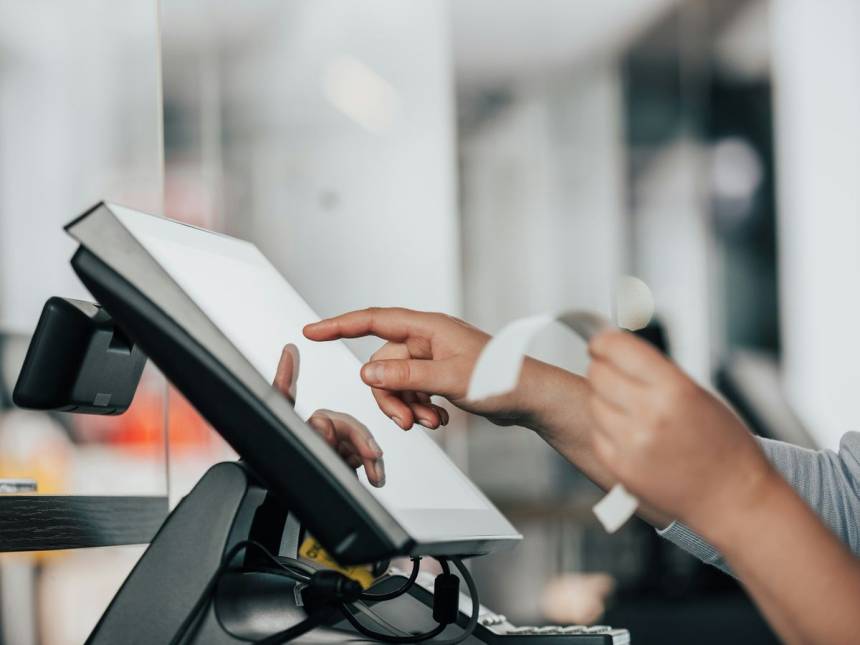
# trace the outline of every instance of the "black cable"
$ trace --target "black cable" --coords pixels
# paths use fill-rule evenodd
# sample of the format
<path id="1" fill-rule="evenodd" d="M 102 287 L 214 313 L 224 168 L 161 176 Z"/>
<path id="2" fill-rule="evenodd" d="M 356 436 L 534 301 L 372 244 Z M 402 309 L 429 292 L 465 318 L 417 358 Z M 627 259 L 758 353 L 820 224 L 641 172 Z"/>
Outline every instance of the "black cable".
<path id="1" fill-rule="evenodd" d="M 346 605 L 342 605 L 341 610 L 348 622 L 361 634 L 374 640 L 385 643 L 419 643 L 429 641 L 443 632 L 448 625 L 440 624 L 428 632 L 406 636 L 395 636 L 374 631 L 364 625 L 350 610 Z M 472 613 L 461 634 L 453 638 L 442 640 L 434 640 L 432 645 L 457 645 L 467 639 L 474 631 L 478 622 L 480 607 L 476 584 L 470 573 L 461 560 L 457 558 L 450 559 L 466 582 L 472 602 Z M 438 558 L 444 574 L 450 574 L 450 567 L 445 558 Z"/>
<path id="2" fill-rule="evenodd" d="M 216 585 L 225 571 L 229 568 L 232 561 L 242 550 L 252 547 L 257 549 L 279 569 L 283 571 L 295 580 L 304 581 L 308 580 L 303 573 L 298 573 L 279 561 L 261 544 L 252 540 L 244 540 L 235 544 L 224 556 L 219 567 L 215 570 L 192 608 L 183 621 L 171 640 L 169 645 L 180 645 L 184 640 L 191 626 L 199 617 L 204 608 L 211 599 Z"/>
<path id="3" fill-rule="evenodd" d="M 439 641 L 434 641 L 433 645 L 457 645 L 471 636 L 477 626 L 480 610 L 480 606 L 477 587 L 468 569 L 460 558 L 451 558 L 451 561 L 464 579 L 466 583 L 472 603 L 472 611 L 470 617 L 461 634 L 453 638 Z M 443 563 L 443 570 L 446 568 Z"/>
<path id="4" fill-rule="evenodd" d="M 374 602 L 390 600 L 398 597 L 406 593 L 416 581 L 420 571 L 420 567 L 421 557 L 412 557 L 413 567 L 410 575 L 403 585 L 392 591 L 381 593 L 363 593 L 360 598 L 365 601 L 370 601 Z"/>
<path id="5" fill-rule="evenodd" d="M 223 574 L 230 569 L 232 561 L 241 551 L 252 547 L 258 550 L 274 567 L 274 574 L 288 577 L 296 581 L 308 583 L 311 578 L 304 563 L 274 556 L 261 544 L 252 540 L 244 540 L 234 545 L 224 556 L 219 566 L 212 575 L 190 611 L 171 640 L 169 645 L 181 645 L 190 629 L 199 618 L 204 608 L 212 599 L 215 588 Z M 426 633 L 407 635 L 390 635 L 377 632 L 365 626 L 349 609 L 349 603 L 341 603 L 338 607 L 351 625 L 362 635 L 380 642 L 391 643 L 418 643 L 431 640 L 443 632 L 448 625 L 444 621 Z M 477 625 L 480 606 L 476 586 L 469 572 L 460 559 L 450 559 L 466 581 L 472 601 L 472 614 L 462 633 L 456 637 L 440 641 L 434 641 L 434 645 L 457 645 L 469 637 Z M 308 632 L 321 624 L 331 612 L 321 611 L 312 614 L 305 620 L 285 630 L 255 641 L 255 645 L 277 645 L 288 642 Z M 413 570 L 406 582 L 394 591 L 377 594 L 346 595 L 346 598 L 356 598 L 378 601 L 390 600 L 406 593 L 416 580 L 420 570 L 420 558 L 413 558 Z M 446 558 L 437 558 L 445 575 L 450 575 L 450 568 Z M 339 588 L 341 578 L 335 580 Z M 240 567 L 233 569 L 239 571 L 245 570 Z M 358 588 L 357 583 L 351 583 Z"/>

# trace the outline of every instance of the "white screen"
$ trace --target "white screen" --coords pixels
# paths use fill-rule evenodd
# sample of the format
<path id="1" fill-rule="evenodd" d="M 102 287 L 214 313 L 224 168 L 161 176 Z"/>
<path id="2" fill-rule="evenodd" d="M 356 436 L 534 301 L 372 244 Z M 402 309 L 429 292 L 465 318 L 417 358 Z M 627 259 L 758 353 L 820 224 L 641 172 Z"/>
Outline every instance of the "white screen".
<path id="1" fill-rule="evenodd" d="M 299 348 L 301 364 L 297 390 L 296 410 L 305 419 L 320 407 L 352 414 L 368 427 L 384 452 L 386 483 L 381 490 L 370 486 L 362 470 L 359 475 L 362 482 L 404 526 L 411 523 L 407 514 L 398 514 L 397 510 L 436 509 L 487 509 L 493 507 L 474 485 L 462 474 L 424 430 L 417 426 L 405 433 L 379 410 L 369 388 L 359 378 L 360 362 L 341 341 L 318 343 L 307 340 L 302 333 L 303 325 L 320 319 L 253 244 L 158 218 L 147 216 L 112 205 L 111 209 L 130 232 L 259 372 L 271 384 L 284 344 L 293 343 Z"/>

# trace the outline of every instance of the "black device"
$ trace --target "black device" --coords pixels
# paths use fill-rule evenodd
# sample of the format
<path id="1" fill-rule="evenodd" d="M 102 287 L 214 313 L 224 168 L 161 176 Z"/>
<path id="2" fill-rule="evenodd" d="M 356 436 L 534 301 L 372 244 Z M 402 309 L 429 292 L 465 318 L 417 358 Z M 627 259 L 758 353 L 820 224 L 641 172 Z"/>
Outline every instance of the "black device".
<path id="1" fill-rule="evenodd" d="M 132 401 L 146 362 L 146 356 L 113 321 L 109 314 L 96 303 L 53 296 L 45 303 L 13 392 L 13 400 L 16 405 L 24 408 L 106 415 L 120 414 L 127 410 Z"/>
<path id="2" fill-rule="evenodd" d="M 347 365 L 321 373 L 319 383 L 330 393 L 322 406 L 357 413 L 373 432 L 372 417 L 384 425 L 375 435 L 389 458 L 388 497 L 381 497 L 367 488 L 270 383 L 274 374 L 263 374 L 258 363 L 276 359 L 287 339 L 301 342 L 301 322 L 280 323 L 270 337 L 252 330 L 281 313 L 307 308 L 306 323 L 315 315 L 252 244 L 112 204 L 100 203 L 65 228 L 81 245 L 72 258 L 72 267 L 88 289 L 133 340 L 241 456 L 259 479 L 283 501 L 336 559 L 345 564 L 373 562 L 397 555 L 478 555 L 509 546 L 522 537 L 431 440 L 418 430 L 405 438 L 413 447 L 400 451 L 400 486 L 393 482 L 394 452 L 385 446 L 393 430 L 392 422 L 379 411 L 369 391 L 353 376 L 359 363 L 344 346 L 303 347 L 305 375 L 324 361 L 311 359 L 314 351 L 341 351 L 334 359 L 349 355 Z M 474 506 L 464 508 L 397 506 L 384 501 L 415 486 L 444 500 L 444 485 L 476 500 Z M 338 394 L 358 388 L 365 409 L 339 408 Z M 433 458 L 441 465 L 435 479 L 415 478 L 414 469 Z M 274 343 L 262 353 L 247 350 L 263 335 Z M 265 284 L 265 297 L 241 306 L 251 292 Z M 239 325 L 226 325 L 222 317 L 243 316 Z M 299 398 L 307 402 L 310 387 Z"/>
<path id="3" fill-rule="evenodd" d="M 238 570 L 227 573 L 213 584 L 213 573 L 224 564 L 225 554 L 243 541 L 250 539 L 276 553 L 288 511 L 240 462 L 214 465 L 170 515 L 105 612 L 86 645 L 170 643 L 180 629 L 187 625 L 186 637 L 178 642 L 214 645 L 235 645 L 254 642 L 307 620 L 308 612 L 296 602 L 296 582 L 264 569 L 258 553 L 247 549 L 237 560 Z M 480 606 L 477 627 L 463 643 L 498 645 L 629 645 L 631 635 L 625 630 L 602 626 L 564 626 L 516 627 L 505 618 Z M 422 573 L 406 593 L 387 600 L 357 603 L 350 611 L 368 628 L 395 638 L 415 632 L 429 632 L 434 626 L 434 577 Z M 357 632 L 348 621 L 335 613 L 299 642 L 316 643 L 375 643 Z M 461 634 L 471 618 L 470 602 L 464 598 L 451 623 L 437 634 L 441 641 Z M 404 587 L 405 577 L 392 574 L 377 581 L 368 593 L 385 594 Z"/>
<path id="4" fill-rule="evenodd" d="M 166 520 L 110 604 L 86 643 L 90 644 L 205 643 L 215 645 L 282 642 L 278 632 L 301 635 L 302 642 L 374 642 L 359 635 L 391 633 L 386 642 L 416 642 L 415 631 L 465 643 L 532 643 L 542 632 L 513 627 L 490 617 L 478 626 L 479 612 L 454 612 L 450 597 L 456 586 L 447 571 L 438 591 L 449 595 L 445 606 L 434 603 L 432 591 L 411 587 L 408 593 L 391 595 L 391 589 L 403 586 L 403 580 L 387 577 L 377 585 L 386 601 L 367 602 L 373 609 L 361 619 L 355 602 L 343 603 L 344 617 L 299 606 L 295 583 L 270 566 L 282 549 L 287 515 L 293 515 L 343 563 L 368 562 L 399 554 L 448 556 L 486 553 L 519 537 L 493 508 L 472 510 L 473 518 L 447 510 L 424 509 L 428 518 L 444 527 L 459 522 L 462 533 L 444 539 L 412 535 L 355 477 L 336 454 L 304 422 L 152 255 L 154 249 L 143 246 L 151 216 L 101 203 L 66 227 L 81 244 L 71 261 L 74 271 L 125 332 L 247 461 L 214 465 Z M 619 644 L 630 642 L 626 631 L 597 628 L 592 632 L 553 633 L 554 643 Z M 469 586 L 476 609 L 478 596 L 467 570 L 453 558 Z M 501 526 L 499 534 L 473 532 L 468 527 Z M 135 236 L 127 227 L 130 222 L 142 225 Z"/>

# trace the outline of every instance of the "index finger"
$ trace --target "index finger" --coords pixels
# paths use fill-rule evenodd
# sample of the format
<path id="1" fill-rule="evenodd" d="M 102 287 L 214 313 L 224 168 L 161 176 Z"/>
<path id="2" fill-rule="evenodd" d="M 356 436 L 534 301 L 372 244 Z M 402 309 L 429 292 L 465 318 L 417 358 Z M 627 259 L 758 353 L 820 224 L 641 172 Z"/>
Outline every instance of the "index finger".
<path id="1" fill-rule="evenodd" d="M 429 323 L 431 314 L 402 308 L 385 308 L 373 307 L 354 311 L 306 325 L 303 331 L 307 338 L 317 341 L 325 341 L 343 338 L 354 338 L 372 335 L 389 341 L 402 342 L 412 336 L 421 335 L 429 335 Z"/>
<path id="2" fill-rule="evenodd" d="M 653 383 L 674 375 L 677 371 L 673 364 L 651 344 L 628 332 L 617 330 L 603 331 L 591 339 L 589 346 L 589 353 L 595 358 L 603 360 L 612 365 L 628 376 L 645 383 Z"/>

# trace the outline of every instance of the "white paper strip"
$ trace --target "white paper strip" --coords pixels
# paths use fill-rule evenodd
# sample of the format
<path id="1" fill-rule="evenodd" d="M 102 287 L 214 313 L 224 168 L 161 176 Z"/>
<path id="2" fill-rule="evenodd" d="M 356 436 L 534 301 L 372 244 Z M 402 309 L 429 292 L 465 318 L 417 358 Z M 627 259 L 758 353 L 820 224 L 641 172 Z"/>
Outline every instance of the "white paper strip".
<path id="1" fill-rule="evenodd" d="M 627 491 L 622 484 L 616 484 L 592 509 L 595 514 L 608 533 L 614 533 L 636 512 L 638 505 L 638 500 Z"/>
<path id="2" fill-rule="evenodd" d="M 518 319 L 508 324 L 490 340 L 483 350 L 473 370 L 467 395 L 469 400 L 479 400 L 507 393 L 515 389 L 518 382 L 525 354 L 533 338 L 542 330 L 554 321 L 555 317 L 547 314 Z"/>
<path id="3" fill-rule="evenodd" d="M 552 323 L 559 322 L 587 342 L 598 332 L 612 326 L 608 319 L 593 312 L 574 310 L 555 315 L 545 314 L 514 320 L 489 341 L 478 358 L 470 380 L 467 396 L 469 400 L 479 400 L 504 394 L 516 388 L 527 350 L 535 336 Z M 638 507 L 638 501 L 618 483 L 592 510 L 608 532 L 613 533 L 631 517 Z"/>

